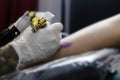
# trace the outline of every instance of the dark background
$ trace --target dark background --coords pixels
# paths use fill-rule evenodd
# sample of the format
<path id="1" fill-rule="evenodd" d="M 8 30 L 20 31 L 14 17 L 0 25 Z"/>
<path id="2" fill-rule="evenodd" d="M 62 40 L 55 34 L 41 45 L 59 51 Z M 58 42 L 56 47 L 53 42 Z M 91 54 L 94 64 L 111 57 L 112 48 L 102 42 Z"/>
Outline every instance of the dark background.
<path id="1" fill-rule="evenodd" d="M 23 15 L 23 13 L 27 10 L 37 10 L 38 2 L 38 0 L 0 0 L 0 31 L 1 31 L 6 28 L 11 24 L 16 21 L 19 17 Z"/>
<path id="2" fill-rule="evenodd" d="M 67 10 L 67 13 L 70 13 L 69 18 L 67 21 L 69 22 L 69 26 L 67 26 L 65 25 L 66 23 L 65 17 L 66 15 L 66 1 L 68 0 L 60 0 L 62 1 L 61 6 L 62 7 L 61 10 L 61 22 L 64 24 L 64 29 L 65 27 L 69 27 L 69 33 L 72 33 L 85 27 L 96 22 L 109 17 L 114 15 L 120 13 L 120 0 L 69 0 L 70 2 L 70 10 Z M 19 17 L 23 15 L 23 14 L 26 10 L 30 10 L 30 11 L 32 10 L 37 11 L 38 9 L 38 1 L 40 0 L 0 0 L 0 31 L 1 31 L 6 28 L 11 24 L 16 21 Z M 59 4 L 61 3 L 57 3 L 55 4 Z M 60 9 L 59 6 L 58 9 Z M 48 5 L 50 5 L 49 3 Z M 54 5 L 53 6 L 54 8 Z"/>
<path id="3" fill-rule="evenodd" d="M 103 19 L 107 18 L 116 14 L 120 13 L 120 0 L 71 0 L 70 13 L 69 26 L 70 24 L 69 29 L 70 33 L 72 33 L 84 27 L 94 23 Z M 65 4 L 61 4 L 64 6 L 62 6 L 63 10 L 63 16 L 65 16 L 67 15 L 64 15 L 65 9 L 64 11 L 65 5 Z M 64 21 L 63 24 L 65 24 L 65 22 L 64 17 L 62 21 Z M 64 0 L 63 0 L 63 3 L 66 1 Z"/>

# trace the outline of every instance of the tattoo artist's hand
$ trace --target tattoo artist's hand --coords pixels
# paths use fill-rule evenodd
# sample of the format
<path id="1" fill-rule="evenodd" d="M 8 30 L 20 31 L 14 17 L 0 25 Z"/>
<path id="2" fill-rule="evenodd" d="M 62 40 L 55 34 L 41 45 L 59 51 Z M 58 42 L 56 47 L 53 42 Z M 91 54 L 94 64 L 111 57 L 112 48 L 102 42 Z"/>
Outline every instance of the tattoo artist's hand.
<path id="1" fill-rule="evenodd" d="M 44 59 L 49 57 L 55 54 L 55 53 L 59 47 L 61 37 L 60 33 L 63 27 L 64 26 L 60 23 L 53 23 L 55 24 L 51 24 L 51 25 L 44 28 L 39 29 L 38 31 L 34 33 L 31 31 L 31 27 L 29 27 L 21 34 L 17 40 L 15 40 L 9 44 L 15 49 L 15 50 L 17 53 L 19 57 L 18 67 L 19 69 L 24 66 Z"/>

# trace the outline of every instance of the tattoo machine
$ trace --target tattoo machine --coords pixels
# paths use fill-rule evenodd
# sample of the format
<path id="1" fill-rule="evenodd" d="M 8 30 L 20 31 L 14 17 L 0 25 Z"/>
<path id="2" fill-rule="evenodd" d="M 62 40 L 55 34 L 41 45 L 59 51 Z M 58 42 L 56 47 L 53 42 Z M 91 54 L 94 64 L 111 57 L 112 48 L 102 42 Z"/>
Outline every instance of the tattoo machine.
<path id="1" fill-rule="evenodd" d="M 32 29 L 33 32 L 35 32 L 39 29 L 45 27 L 47 25 L 49 25 L 51 20 L 54 16 L 53 14 L 47 11 L 48 12 L 40 12 L 42 13 L 38 12 L 31 11 L 28 15 L 31 19 L 32 21 L 31 25 L 30 25 Z M 42 14 L 44 15 L 39 15 Z"/>

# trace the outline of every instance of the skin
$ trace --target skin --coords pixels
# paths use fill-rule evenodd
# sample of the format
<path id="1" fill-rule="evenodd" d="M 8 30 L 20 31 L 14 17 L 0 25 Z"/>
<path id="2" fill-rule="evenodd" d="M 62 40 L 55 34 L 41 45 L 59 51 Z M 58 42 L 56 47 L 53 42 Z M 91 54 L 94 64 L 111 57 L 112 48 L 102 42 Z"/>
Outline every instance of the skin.
<path id="1" fill-rule="evenodd" d="M 14 71 L 15 69 L 16 71 L 17 62 L 18 64 L 18 59 L 19 59 L 15 51 L 11 46 L 7 45 L 1 48 L 0 49 L 0 76 L 6 74 L 7 74 Z"/>
<path id="2" fill-rule="evenodd" d="M 120 47 L 120 14 L 118 14 L 114 16 L 98 22 L 89 26 L 85 27 L 85 28 L 74 33 L 69 36 L 62 39 L 61 42 L 62 45 L 64 44 L 68 44 L 66 45 L 68 46 L 61 46 L 59 50 L 58 50 L 56 54 L 51 57 L 47 59 L 46 60 L 46 61 L 50 61 L 56 59 L 68 56 L 76 55 L 77 54 L 81 54 L 81 53 L 93 50 L 96 50 L 104 48 Z"/>

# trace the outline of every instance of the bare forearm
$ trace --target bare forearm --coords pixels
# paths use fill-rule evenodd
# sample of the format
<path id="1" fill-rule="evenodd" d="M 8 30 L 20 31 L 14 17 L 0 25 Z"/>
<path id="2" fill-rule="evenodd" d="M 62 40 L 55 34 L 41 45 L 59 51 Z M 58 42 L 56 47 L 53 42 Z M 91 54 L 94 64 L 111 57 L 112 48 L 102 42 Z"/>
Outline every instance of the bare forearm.
<path id="1" fill-rule="evenodd" d="M 1 48 L 0 49 L 0 76 L 11 72 L 15 70 L 18 62 L 18 57 L 15 51 L 11 46 L 7 45 Z"/>
<path id="2" fill-rule="evenodd" d="M 48 60 L 51 60 L 67 56 L 69 56 L 82 53 L 87 51 L 99 49 L 103 48 L 118 47 L 120 46 L 120 14 L 118 15 L 117 15 L 113 17 L 107 19 L 94 24 L 87 27 L 79 31 L 78 31 L 75 33 L 61 40 L 61 44 L 63 45 L 54 56 L 49 58 Z"/>

